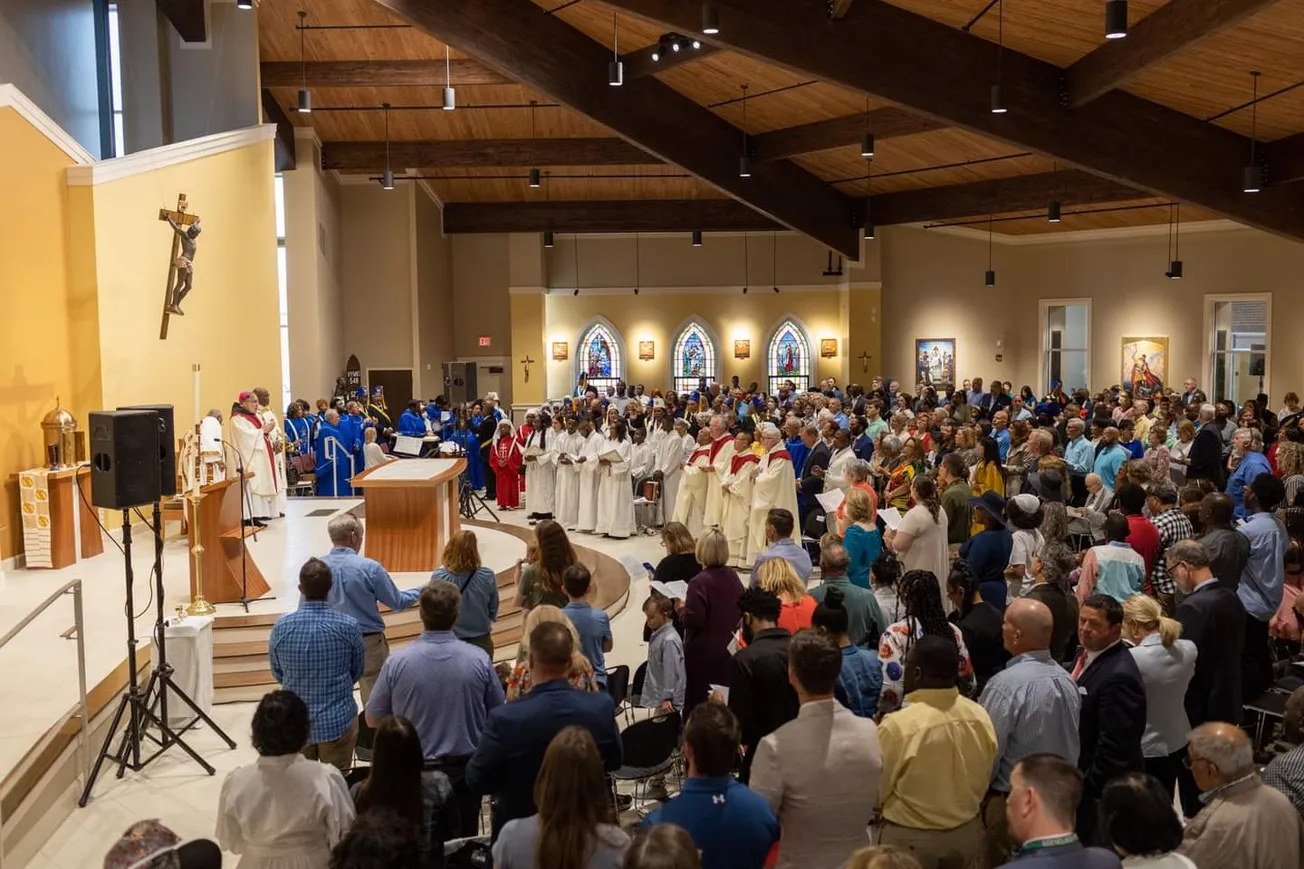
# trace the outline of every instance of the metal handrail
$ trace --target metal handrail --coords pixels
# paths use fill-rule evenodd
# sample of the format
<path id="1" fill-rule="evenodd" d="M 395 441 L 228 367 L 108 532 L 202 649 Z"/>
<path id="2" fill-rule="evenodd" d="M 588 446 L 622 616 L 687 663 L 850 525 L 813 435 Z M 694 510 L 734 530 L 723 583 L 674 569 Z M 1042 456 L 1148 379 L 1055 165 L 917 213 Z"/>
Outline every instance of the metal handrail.
<path id="1" fill-rule="evenodd" d="M 90 762 L 88 742 L 89 711 L 87 697 L 87 685 L 84 637 L 83 598 L 82 579 L 72 579 L 50 595 L 0 638 L 0 649 L 4 648 L 9 642 L 57 601 L 68 594 L 72 594 L 73 600 L 79 683 L 79 701 L 80 713 L 78 747 L 82 787 L 88 779 Z M 0 868 L 4 863 L 3 828 L 3 815 L 0 813 Z"/>

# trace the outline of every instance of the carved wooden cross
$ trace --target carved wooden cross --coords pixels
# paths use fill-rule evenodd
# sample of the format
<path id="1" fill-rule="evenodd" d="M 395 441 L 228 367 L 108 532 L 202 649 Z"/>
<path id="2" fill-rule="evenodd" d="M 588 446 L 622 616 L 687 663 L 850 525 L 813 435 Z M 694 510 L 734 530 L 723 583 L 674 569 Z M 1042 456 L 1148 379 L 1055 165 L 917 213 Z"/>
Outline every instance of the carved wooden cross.
<path id="1" fill-rule="evenodd" d="M 868 368 L 868 362 L 872 357 L 867 352 L 863 351 L 858 358 L 862 363 L 862 372 L 867 374 Z"/>
<path id="2" fill-rule="evenodd" d="M 180 240 L 174 233 L 165 292 L 164 303 L 160 333 L 160 340 L 167 339 L 170 315 L 166 309 L 171 301 L 172 289 L 175 283 L 177 267 L 176 260 L 180 250 Z M 164 208 L 159 210 L 158 221 L 164 221 L 170 219 L 181 226 L 190 226 L 199 220 L 198 215 L 187 213 L 187 196 L 182 192 L 178 197 L 176 211 L 170 211 Z"/>
<path id="3" fill-rule="evenodd" d="M 527 353 L 526 359 L 521 360 L 521 363 L 524 367 L 524 382 L 529 383 L 530 370 L 529 366 L 535 362 Z"/>

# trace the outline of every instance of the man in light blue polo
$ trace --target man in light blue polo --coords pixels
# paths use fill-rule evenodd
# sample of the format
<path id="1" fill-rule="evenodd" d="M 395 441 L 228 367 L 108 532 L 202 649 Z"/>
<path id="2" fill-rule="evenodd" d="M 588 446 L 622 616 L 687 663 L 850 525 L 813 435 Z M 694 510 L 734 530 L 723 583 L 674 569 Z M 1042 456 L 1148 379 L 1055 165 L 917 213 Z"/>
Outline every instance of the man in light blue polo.
<path id="1" fill-rule="evenodd" d="M 575 628 L 580 640 L 580 650 L 592 665 L 597 682 L 605 688 L 606 682 L 605 653 L 612 651 L 614 643 L 608 615 L 603 609 L 593 607 L 586 601 L 591 585 L 591 573 L 583 564 L 574 564 L 563 572 L 563 587 L 570 601 L 562 610 Z"/>
<path id="2" fill-rule="evenodd" d="M 768 545 L 755 559 L 752 569 L 750 585 L 757 588 L 760 567 L 765 561 L 775 558 L 781 558 L 787 561 L 804 584 L 808 581 L 813 568 L 811 557 L 804 547 L 793 541 L 795 519 L 789 510 L 782 508 L 774 508 L 768 511 L 766 518 L 765 538 Z"/>

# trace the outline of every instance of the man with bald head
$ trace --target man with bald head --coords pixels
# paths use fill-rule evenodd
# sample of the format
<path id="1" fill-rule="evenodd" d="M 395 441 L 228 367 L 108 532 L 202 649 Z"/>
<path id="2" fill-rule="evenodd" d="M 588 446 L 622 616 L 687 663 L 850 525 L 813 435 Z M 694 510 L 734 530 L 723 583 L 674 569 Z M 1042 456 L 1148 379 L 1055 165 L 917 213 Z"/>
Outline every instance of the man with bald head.
<path id="1" fill-rule="evenodd" d="M 1235 593 L 1248 560 L 1250 551 L 1249 539 L 1233 527 L 1234 501 L 1228 494 L 1215 492 L 1204 496 L 1200 503 L 1199 519 L 1205 533 L 1198 539 L 1208 553 L 1210 569 L 1221 585 Z"/>
<path id="2" fill-rule="evenodd" d="M 1037 753 L 1053 753 L 1074 764 L 1079 756 L 1079 716 L 1081 701 L 1077 686 L 1071 675 L 1055 662 L 1050 652 L 1054 623 L 1050 609 L 1038 600 L 1027 598 L 1013 600 L 1005 610 L 1002 632 L 1004 646 L 1013 658 L 986 685 L 978 701 L 991 718 L 999 746 L 991 777 L 990 789 L 984 804 L 985 848 L 989 866 L 999 865 L 1007 858 L 1014 843 L 1009 837 L 1004 820 L 1005 798 L 1010 790 L 1010 776 L 1016 764 L 1024 758 Z"/>
<path id="3" fill-rule="evenodd" d="M 1180 852 L 1199 866 L 1226 866 L 1238 869 L 1294 869 L 1304 864 L 1304 827 L 1299 814 L 1283 794 L 1263 783 L 1256 769 L 1251 742 L 1243 729 L 1227 722 L 1209 722 L 1191 732 L 1187 748 L 1189 767 L 1201 794 L 1204 807 L 1186 827 Z"/>

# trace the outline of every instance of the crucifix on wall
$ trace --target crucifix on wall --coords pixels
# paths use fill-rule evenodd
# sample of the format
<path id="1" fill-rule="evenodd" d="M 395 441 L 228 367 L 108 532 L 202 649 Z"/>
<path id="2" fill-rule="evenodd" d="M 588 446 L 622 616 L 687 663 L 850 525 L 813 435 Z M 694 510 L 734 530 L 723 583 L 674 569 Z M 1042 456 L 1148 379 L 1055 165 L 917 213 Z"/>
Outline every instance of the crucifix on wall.
<path id="1" fill-rule="evenodd" d="M 191 291 L 193 283 L 193 263 L 197 248 L 197 238 L 201 231 L 199 215 L 187 212 L 188 205 L 186 196 L 183 192 L 178 197 L 176 210 L 160 209 L 158 219 L 167 222 L 173 232 L 173 238 L 160 332 L 160 340 L 167 339 L 170 315 L 185 316 L 179 305 Z"/>
<path id="2" fill-rule="evenodd" d="M 528 383 L 530 375 L 530 365 L 536 362 L 528 355 L 520 362 L 524 367 L 524 382 Z"/>
<path id="3" fill-rule="evenodd" d="M 868 362 L 872 357 L 867 352 L 863 351 L 857 358 L 862 362 L 862 372 L 867 374 L 868 368 Z"/>

